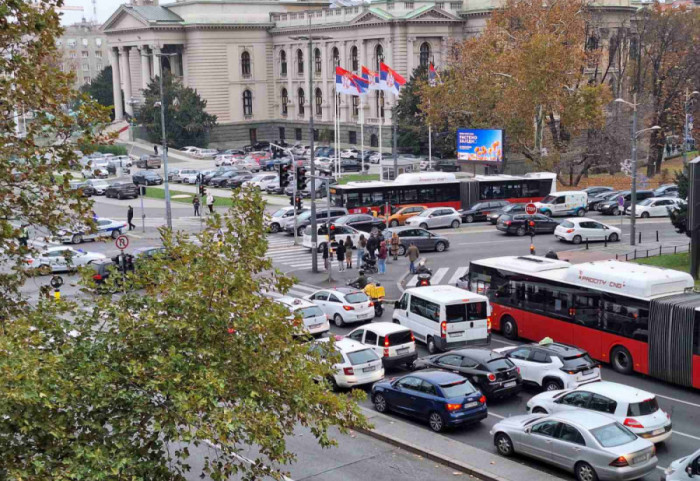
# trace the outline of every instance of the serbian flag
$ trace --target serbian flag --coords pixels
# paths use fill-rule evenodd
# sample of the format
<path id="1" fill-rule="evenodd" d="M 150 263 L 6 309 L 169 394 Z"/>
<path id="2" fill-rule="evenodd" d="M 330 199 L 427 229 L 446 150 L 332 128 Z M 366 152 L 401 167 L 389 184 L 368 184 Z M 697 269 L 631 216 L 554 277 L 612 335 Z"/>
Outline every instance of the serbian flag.
<path id="1" fill-rule="evenodd" d="M 365 93 L 366 89 L 366 85 L 363 80 L 350 72 L 340 67 L 336 67 L 336 92 L 351 95 L 361 95 Z"/>
<path id="2" fill-rule="evenodd" d="M 429 66 L 429 71 L 428 75 L 429 83 L 430 86 L 435 86 L 439 83 L 440 79 L 440 77 L 432 62 L 431 62 Z"/>
<path id="3" fill-rule="evenodd" d="M 379 73 L 371 70 L 364 66 L 362 66 L 361 71 L 361 75 L 364 80 L 368 83 L 368 90 L 382 90 L 380 83 L 380 78 Z"/>
<path id="4" fill-rule="evenodd" d="M 388 91 L 393 93 L 398 96 L 401 86 L 405 85 L 406 81 L 404 78 L 388 66 L 382 62 L 380 65 L 380 75 L 382 90 Z"/>

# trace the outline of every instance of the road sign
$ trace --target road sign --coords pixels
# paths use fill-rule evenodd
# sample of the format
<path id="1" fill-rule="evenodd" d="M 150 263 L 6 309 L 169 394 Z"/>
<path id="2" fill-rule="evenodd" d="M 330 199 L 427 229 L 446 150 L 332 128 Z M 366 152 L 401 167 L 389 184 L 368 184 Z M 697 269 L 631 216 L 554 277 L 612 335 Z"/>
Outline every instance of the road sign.
<path id="1" fill-rule="evenodd" d="M 63 280 L 61 276 L 55 275 L 54 275 L 50 281 L 50 285 L 55 289 L 56 289 L 60 288 L 63 284 Z"/>
<path id="2" fill-rule="evenodd" d="M 537 213 L 537 206 L 533 203 L 528 203 L 525 208 L 525 210 L 526 214 L 531 215 L 533 215 Z"/>
<path id="3" fill-rule="evenodd" d="M 619 196 L 617 200 L 617 202 L 619 206 L 623 206 L 625 201 L 624 196 Z"/>
<path id="4" fill-rule="evenodd" d="M 127 237 L 123 235 L 121 235 L 115 240 L 115 244 L 118 249 L 123 250 L 127 248 L 129 244 L 129 241 Z"/>

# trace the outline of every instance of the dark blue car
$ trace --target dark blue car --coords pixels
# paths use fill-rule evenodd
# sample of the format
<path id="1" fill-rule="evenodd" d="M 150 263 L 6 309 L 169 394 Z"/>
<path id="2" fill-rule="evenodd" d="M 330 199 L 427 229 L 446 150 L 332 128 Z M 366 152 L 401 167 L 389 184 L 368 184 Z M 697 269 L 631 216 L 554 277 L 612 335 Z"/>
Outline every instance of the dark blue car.
<path id="1" fill-rule="evenodd" d="M 435 370 L 428 370 L 413 373 L 399 378 L 374 384 L 372 390 L 372 401 L 377 411 L 381 413 L 391 410 L 427 421 L 433 431 L 442 432 L 445 428 L 478 422 L 487 417 L 486 397 L 464 377 L 450 372 Z"/>

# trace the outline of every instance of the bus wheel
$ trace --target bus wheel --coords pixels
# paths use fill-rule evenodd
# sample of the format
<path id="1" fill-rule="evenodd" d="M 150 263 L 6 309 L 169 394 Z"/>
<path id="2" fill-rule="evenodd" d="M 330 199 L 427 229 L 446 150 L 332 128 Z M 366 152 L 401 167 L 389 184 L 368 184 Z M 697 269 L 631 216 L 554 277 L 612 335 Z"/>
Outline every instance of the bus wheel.
<path id="1" fill-rule="evenodd" d="M 611 352 L 610 359 L 614 370 L 620 373 L 625 374 L 631 374 L 633 370 L 633 359 L 631 355 L 627 349 L 621 346 L 616 346 Z"/>
<path id="2" fill-rule="evenodd" d="M 501 330 L 504 336 L 509 339 L 514 340 L 518 338 L 518 330 L 516 321 L 510 316 L 505 316 L 501 321 Z"/>

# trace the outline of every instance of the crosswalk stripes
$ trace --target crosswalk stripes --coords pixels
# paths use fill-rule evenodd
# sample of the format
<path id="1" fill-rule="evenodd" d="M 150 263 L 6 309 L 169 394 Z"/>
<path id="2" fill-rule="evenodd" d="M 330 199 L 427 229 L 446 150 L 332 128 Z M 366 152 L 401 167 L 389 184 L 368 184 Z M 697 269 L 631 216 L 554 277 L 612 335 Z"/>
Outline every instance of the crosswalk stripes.
<path id="1" fill-rule="evenodd" d="M 455 272 L 448 282 L 448 284 L 453 285 L 457 283 L 457 281 L 467 273 L 469 267 L 467 266 L 463 266 L 458 268 L 457 268 Z"/>
<path id="2" fill-rule="evenodd" d="M 309 284 L 299 283 L 293 285 L 289 290 L 286 295 L 299 298 L 307 296 L 322 288 Z M 282 297 L 282 294 L 275 292 L 269 292 L 268 295 L 273 298 L 277 298 Z"/>
<path id="3" fill-rule="evenodd" d="M 446 267 L 438 268 L 434 273 L 430 280 L 431 285 L 456 285 L 460 278 L 467 274 L 469 266 L 461 266 L 456 268 Z M 412 275 L 405 285 L 405 288 L 416 287 L 418 280 L 418 275 Z M 452 270 L 452 274 L 446 282 L 445 279 Z"/>

